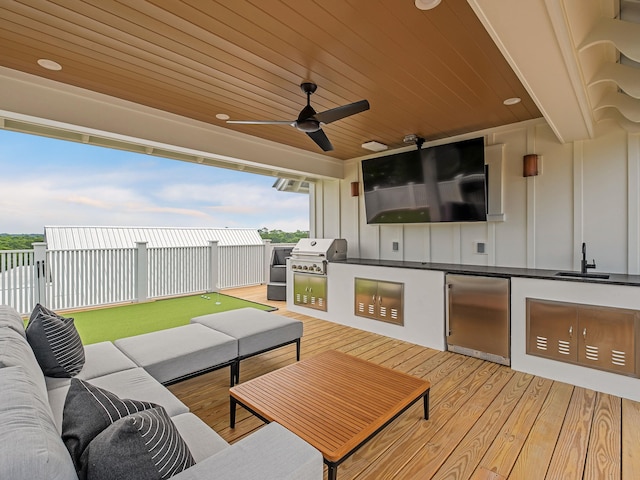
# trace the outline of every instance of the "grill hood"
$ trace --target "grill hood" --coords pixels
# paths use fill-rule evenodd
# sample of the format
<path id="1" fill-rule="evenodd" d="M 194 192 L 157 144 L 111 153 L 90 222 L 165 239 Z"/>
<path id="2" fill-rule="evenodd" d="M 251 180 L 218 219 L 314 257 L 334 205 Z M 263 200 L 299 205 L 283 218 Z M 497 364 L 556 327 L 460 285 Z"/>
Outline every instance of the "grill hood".
<path id="1" fill-rule="evenodd" d="M 317 239 L 303 238 L 305 239 L 300 239 L 292 251 L 292 256 L 320 257 L 328 261 L 346 260 L 347 252 L 347 243 L 345 239 Z"/>

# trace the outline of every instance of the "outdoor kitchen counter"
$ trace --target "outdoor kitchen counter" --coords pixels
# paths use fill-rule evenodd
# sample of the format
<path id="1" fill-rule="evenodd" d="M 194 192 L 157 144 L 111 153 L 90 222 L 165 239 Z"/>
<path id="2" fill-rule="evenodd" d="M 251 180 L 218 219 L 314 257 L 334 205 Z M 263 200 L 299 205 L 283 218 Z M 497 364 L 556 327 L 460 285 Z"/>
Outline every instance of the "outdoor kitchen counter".
<path id="1" fill-rule="evenodd" d="M 639 275 L 611 274 L 608 279 L 557 276 L 558 270 L 515 268 L 350 258 L 339 262 L 331 262 L 327 265 L 328 285 L 328 311 L 322 315 L 312 314 L 322 319 L 422 345 L 437 350 L 446 350 L 445 337 L 445 321 L 446 311 L 444 289 L 447 273 L 489 276 L 510 278 L 511 369 L 625 398 L 640 401 L 640 379 L 527 354 L 527 298 L 594 306 L 610 307 L 640 311 Z M 404 326 L 362 318 L 354 314 L 354 280 L 360 278 L 402 283 L 404 287 Z M 636 355 L 640 355 L 638 346 Z"/>
<path id="2" fill-rule="evenodd" d="M 408 261 L 380 260 L 352 258 L 333 263 L 342 263 L 358 265 L 440 271 L 449 273 L 503 277 L 509 278 L 513 277 L 587 283 L 596 283 L 613 285 L 640 286 L 640 275 L 631 275 L 610 273 L 608 279 L 596 278 L 592 276 L 583 277 L 561 276 L 556 275 L 560 270 L 535 269 L 473 265 L 422 262 Z M 589 272 L 590 275 L 599 274 L 604 272 Z"/>

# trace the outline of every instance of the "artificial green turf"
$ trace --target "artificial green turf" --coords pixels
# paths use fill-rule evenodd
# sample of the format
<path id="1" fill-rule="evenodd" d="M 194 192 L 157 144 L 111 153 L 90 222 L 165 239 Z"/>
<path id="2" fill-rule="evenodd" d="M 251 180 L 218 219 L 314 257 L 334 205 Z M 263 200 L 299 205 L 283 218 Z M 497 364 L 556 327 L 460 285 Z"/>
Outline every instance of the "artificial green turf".
<path id="1" fill-rule="evenodd" d="M 75 324 L 84 345 L 104 341 L 111 341 L 121 338 L 188 324 L 191 318 L 202 315 L 247 307 L 252 307 L 264 310 L 273 310 L 273 307 L 240 299 L 226 295 L 211 293 L 203 296 L 199 295 L 160 300 L 74 313 L 63 316 L 75 318 Z"/>

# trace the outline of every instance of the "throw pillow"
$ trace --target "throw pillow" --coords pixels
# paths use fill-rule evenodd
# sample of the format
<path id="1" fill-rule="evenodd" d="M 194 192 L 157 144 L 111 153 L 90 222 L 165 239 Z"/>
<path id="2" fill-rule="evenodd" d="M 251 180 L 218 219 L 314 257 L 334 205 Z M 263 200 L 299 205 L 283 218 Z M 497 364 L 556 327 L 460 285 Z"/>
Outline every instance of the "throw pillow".
<path id="1" fill-rule="evenodd" d="M 86 464 L 83 454 L 90 443 L 95 437 L 114 422 L 130 414 L 156 407 L 155 403 L 126 399 L 121 399 L 113 393 L 95 386 L 83 380 L 72 378 L 63 409 L 62 432 L 62 438 L 71 456 L 79 476 L 81 479 L 86 478 Z"/>
<path id="2" fill-rule="evenodd" d="M 87 450 L 88 478 L 94 480 L 131 479 L 140 480 L 165 480 L 195 464 L 190 451 L 163 407 L 158 407 L 127 416 L 117 421 L 102 432 L 91 442 Z"/>
<path id="3" fill-rule="evenodd" d="M 42 369 L 44 375 L 54 377 L 72 377 L 81 371 L 85 362 L 84 348 L 74 324 L 74 319 L 62 317 L 39 304 L 33 310 L 26 329 L 26 336 Z"/>

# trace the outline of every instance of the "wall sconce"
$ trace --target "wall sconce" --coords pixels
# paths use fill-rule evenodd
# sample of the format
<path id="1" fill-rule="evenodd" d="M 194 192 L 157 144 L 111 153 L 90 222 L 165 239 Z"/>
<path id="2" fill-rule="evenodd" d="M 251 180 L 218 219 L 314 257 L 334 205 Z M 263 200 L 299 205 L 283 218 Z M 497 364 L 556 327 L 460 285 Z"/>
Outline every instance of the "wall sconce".
<path id="1" fill-rule="evenodd" d="M 359 195 L 359 182 L 355 181 L 357 182 L 351 182 L 351 196 L 354 197 L 358 197 Z"/>
<path id="2" fill-rule="evenodd" d="M 538 160 L 539 156 L 536 154 L 528 154 L 523 156 L 523 177 L 536 176 L 539 174 L 538 168 Z"/>

